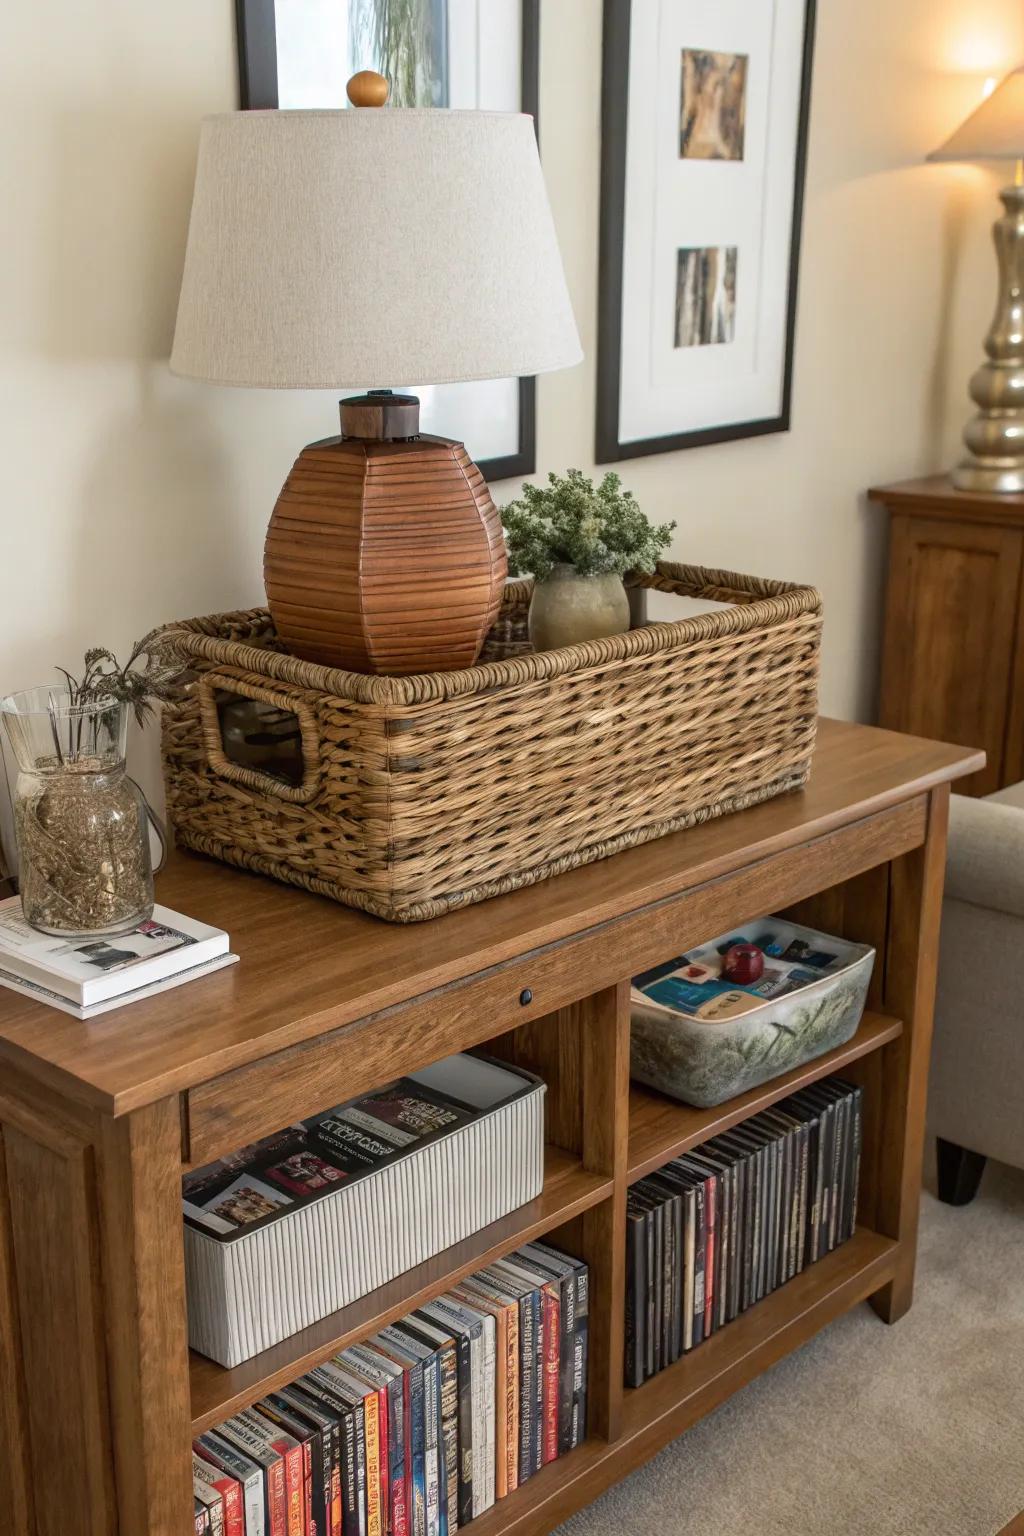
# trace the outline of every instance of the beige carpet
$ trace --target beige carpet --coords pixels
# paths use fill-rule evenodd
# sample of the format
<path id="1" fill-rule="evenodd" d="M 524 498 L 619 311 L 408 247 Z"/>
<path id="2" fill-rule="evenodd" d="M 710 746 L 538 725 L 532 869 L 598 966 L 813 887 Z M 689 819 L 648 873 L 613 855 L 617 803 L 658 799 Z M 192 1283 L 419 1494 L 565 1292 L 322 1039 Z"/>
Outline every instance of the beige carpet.
<path id="1" fill-rule="evenodd" d="M 561 1528 L 562 1536 L 913 1536 L 993 1536 L 1024 1507 L 1024 1173 L 990 1164 L 974 1204 L 955 1210 L 924 1194 L 915 1303 L 901 1323 L 889 1328 L 865 1304 L 830 1326 Z"/>

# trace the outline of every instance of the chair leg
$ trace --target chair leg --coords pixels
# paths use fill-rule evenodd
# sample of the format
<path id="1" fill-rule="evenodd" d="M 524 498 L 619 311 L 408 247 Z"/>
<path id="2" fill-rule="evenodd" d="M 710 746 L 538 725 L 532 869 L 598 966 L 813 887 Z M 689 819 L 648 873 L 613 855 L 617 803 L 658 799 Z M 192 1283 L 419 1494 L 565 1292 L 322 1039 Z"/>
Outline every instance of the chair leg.
<path id="1" fill-rule="evenodd" d="M 943 1202 L 955 1206 L 963 1206 L 971 1202 L 977 1193 L 987 1157 L 937 1137 L 938 1196 Z"/>

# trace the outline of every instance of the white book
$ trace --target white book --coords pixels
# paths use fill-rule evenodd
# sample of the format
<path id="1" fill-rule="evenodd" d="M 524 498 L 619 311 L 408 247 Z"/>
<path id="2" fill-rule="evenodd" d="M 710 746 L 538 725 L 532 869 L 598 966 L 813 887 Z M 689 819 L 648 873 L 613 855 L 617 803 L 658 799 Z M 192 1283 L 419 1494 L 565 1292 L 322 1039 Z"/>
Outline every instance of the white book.
<path id="1" fill-rule="evenodd" d="M 169 977 L 151 983 L 102 1002 L 83 1007 L 34 982 L 22 979 L 0 968 L 0 985 L 65 1012 L 81 1020 L 86 1020 L 197 979 L 236 963 L 239 957 L 232 953 L 227 953 Z"/>
<path id="2" fill-rule="evenodd" d="M 0 970 L 19 979 L 31 982 L 84 1008 L 135 992 L 147 985 L 191 969 L 228 952 L 228 933 L 159 905 L 154 907 L 152 917 L 128 933 L 110 938 L 61 939 L 38 932 L 25 921 L 19 896 L 0 902 Z"/>

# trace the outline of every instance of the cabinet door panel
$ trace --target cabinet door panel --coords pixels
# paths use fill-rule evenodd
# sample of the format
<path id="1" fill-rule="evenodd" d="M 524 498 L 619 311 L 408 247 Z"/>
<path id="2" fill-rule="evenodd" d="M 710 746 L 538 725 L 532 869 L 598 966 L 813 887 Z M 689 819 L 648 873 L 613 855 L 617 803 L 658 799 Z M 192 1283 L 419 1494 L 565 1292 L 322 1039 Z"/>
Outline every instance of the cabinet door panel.
<path id="1" fill-rule="evenodd" d="M 1023 536 L 1019 530 L 895 515 L 891 524 L 888 593 L 880 724 L 919 736 L 984 748 L 988 755 L 987 767 L 959 785 L 967 793 L 988 794 L 1001 782 L 1013 653 L 1018 616 Z"/>

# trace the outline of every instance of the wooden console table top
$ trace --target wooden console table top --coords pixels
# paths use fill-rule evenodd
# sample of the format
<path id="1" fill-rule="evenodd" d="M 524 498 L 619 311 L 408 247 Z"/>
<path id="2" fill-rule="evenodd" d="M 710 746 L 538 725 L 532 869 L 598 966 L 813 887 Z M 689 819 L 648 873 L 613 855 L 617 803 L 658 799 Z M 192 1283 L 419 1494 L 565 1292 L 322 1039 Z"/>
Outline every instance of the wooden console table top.
<path id="1" fill-rule="evenodd" d="M 322 898 L 195 855 L 175 852 L 156 886 L 160 903 L 227 930 L 239 965 L 85 1022 L 8 990 L 0 990 L 0 1058 L 83 1104 L 117 1115 L 429 992 L 601 926 L 780 851 L 806 842 L 981 766 L 980 752 L 822 718 L 811 778 L 805 789 L 649 843 L 533 886 L 421 924 L 392 925 Z"/>

